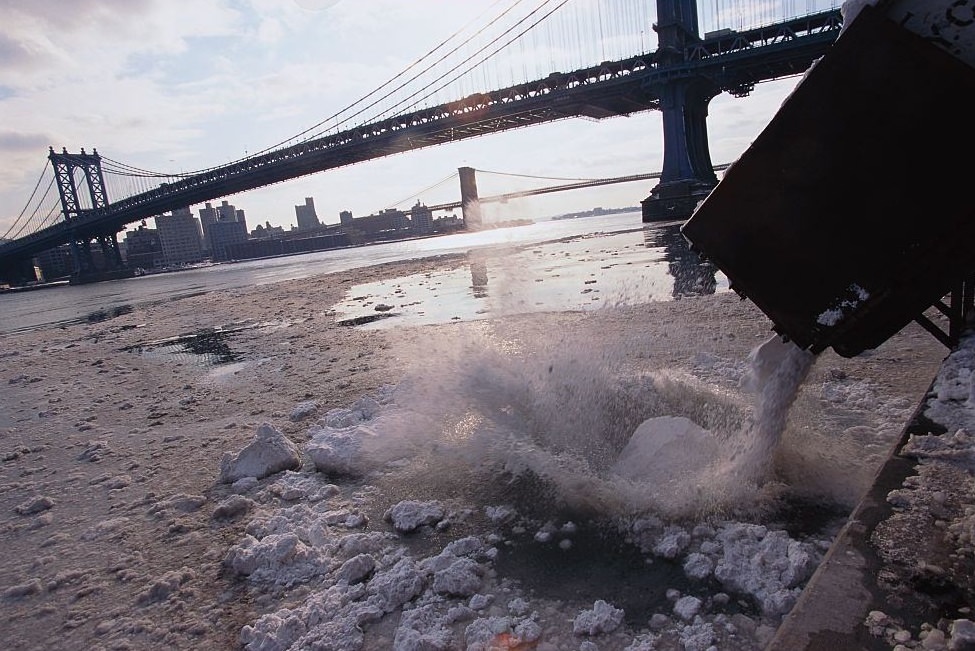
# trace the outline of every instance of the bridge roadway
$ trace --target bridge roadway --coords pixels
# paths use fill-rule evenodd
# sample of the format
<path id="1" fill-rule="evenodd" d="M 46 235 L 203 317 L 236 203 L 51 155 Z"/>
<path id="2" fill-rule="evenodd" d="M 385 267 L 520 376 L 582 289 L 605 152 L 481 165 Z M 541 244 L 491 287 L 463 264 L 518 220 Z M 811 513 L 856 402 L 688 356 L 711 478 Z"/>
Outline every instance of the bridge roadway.
<path id="1" fill-rule="evenodd" d="M 802 74 L 835 41 L 843 22 L 838 9 L 795 18 L 778 24 L 740 32 L 731 32 L 697 42 L 682 53 L 680 63 L 671 63 L 674 53 L 665 49 L 566 73 L 554 72 L 542 79 L 486 93 L 476 93 L 458 101 L 393 117 L 217 167 L 95 209 L 80 211 L 77 216 L 0 246 L 0 275 L 32 256 L 65 243 L 115 235 L 127 225 L 163 213 L 299 177 L 376 158 L 513 129 L 580 116 L 599 119 L 661 109 L 661 96 L 666 85 L 680 79 L 709 78 L 719 91 L 745 97 L 758 82 Z"/>

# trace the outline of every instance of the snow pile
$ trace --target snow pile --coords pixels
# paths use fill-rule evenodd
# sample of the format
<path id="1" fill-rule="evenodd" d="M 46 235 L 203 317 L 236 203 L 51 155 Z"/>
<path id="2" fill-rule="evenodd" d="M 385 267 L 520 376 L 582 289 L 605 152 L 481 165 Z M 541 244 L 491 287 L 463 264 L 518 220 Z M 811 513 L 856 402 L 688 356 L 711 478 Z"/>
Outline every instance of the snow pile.
<path id="1" fill-rule="evenodd" d="M 603 597 L 586 603 L 535 598 L 499 572 L 498 557 L 520 546 L 571 551 L 580 526 L 572 521 L 539 520 L 511 503 L 475 504 L 458 499 L 401 499 L 380 510 L 381 518 L 370 519 L 363 509 L 375 508 L 378 493 L 371 484 L 420 453 L 415 433 L 433 422 L 420 417 L 421 427 L 405 416 L 391 386 L 376 395 L 363 397 L 347 410 L 333 410 L 308 426 L 304 452 L 315 461 L 314 470 L 266 475 L 267 466 L 249 469 L 263 480 L 237 480 L 233 489 L 258 506 L 244 537 L 228 550 L 223 565 L 246 581 L 257 594 L 268 594 L 291 605 L 266 613 L 241 630 L 241 644 L 248 650 L 279 651 L 321 647 L 345 650 L 466 649 L 470 651 L 525 647 L 548 651 L 570 648 L 641 651 L 669 639 L 687 649 L 758 649 L 764 644 L 821 558 L 828 540 L 794 540 L 785 531 L 743 522 L 711 520 L 686 525 L 651 516 L 586 523 L 642 549 L 648 569 L 661 562 L 679 568 L 684 577 L 667 594 L 643 623 L 615 602 L 611 584 Z M 676 440 L 682 435 L 696 436 L 705 450 L 714 445 L 706 432 L 685 418 L 663 418 L 641 424 L 620 455 L 614 469 L 637 480 L 638 470 L 671 447 L 675 460 L 682 454 Z M 413 434 L 404 436 L 394 426 L 412 422 Z M 446 450 L 445 440 L 421 450 Z M 445 452 L 439 462 L 450 463 L 457 456 Z M 326 446 L 333 452 L 329 462 L 321 461 Z M 656 437 L 645 434 L 653 429 L 664 433 Z"/>
<path id="2" fill-rule="evenodd" d="M 278 430 L 268 423 L 264 423 L 258 429 L 254 439 L 251 443 L 236 454 L 226 453 L 221 460 L 220 479 L 221 483 L 232 483 L 247 477 L 263 478 L 280 471 L 298 468 L 301 464 L 301 458 L 295 445 Z"/>

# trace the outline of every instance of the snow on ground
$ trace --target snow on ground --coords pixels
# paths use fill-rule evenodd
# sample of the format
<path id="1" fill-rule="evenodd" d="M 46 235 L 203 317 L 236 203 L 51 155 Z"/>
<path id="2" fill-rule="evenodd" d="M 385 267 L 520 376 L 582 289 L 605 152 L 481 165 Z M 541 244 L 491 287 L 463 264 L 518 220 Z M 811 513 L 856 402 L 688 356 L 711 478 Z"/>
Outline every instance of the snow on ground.
<path id="1" fill-rule="evenodd" d="M 696 379 L 665 372 L 648 375 L 633 395 L 653 413 L 619 441 L 587 428 L 574 433 L 569 421 L 611 421 L 593 387 L 617 360 L 612 353 L 589 358 L 589 351 L 549 357 L 540 373 L 529 355 L 515 362 L 505 353 L 465 350 L 454 367 L 442 361 L 344 407 L 317 414 L 304 402 L 291 415 L 308 422 L 303 450 L 312 463 L 304 472 L 287 472 L 272 484 L 234 484 L 258 505 L 244 538 L 230 548 L 223 562 L 258 594 L 275 595 L 275 603 L 288 603 L 242 628 L 241 643 L 248 649 L 466 649 L 470 651 L 530 648 L 542 650 L 763 649 L 827 550 L 837 521 L 821 529 L 791 535 L 786 525 L 761 523 L 791 489 L 773 475 L 774 458 L 793 402 L 815 359 L 774 337 L 753 350 L 749 360 L 699 359 Z M 582 564 L 597 562 L 576 554 L 581 529 L 620 539 L 642 557 L 649 588 L 636 614 L 619 607 L 613 582 L 588 593 L 590 602 L 568 592 L 558 598 L 536 596 L 536 587 L 514 579 L 498 561 L 532 546 L 554 558 L 546 581 L 557 585 Z M 413 473 L 459 473 L 480 482 L 513 485 L 510 503 L 487 500 L 491 490 L 451 490 L 443 484 L 392 503 L 375 522 L 375 502 L 395 499 L 375 486 L 409 487 Z M 868 385 L 851 385 L 838 373 L 835 382 L 824 384 L 821 400 L 846 399 L 876 409 Z M 714 380 L 743 390 L 737 398 L 707 383 Z M 296 584 L 304 586 L 298 598 L 284 598 Z M 904 419 L 905 411 L 890 407 L 890 418 Z"/>
<path id="2" fill-rule="evenodd" d="M 330 309 L 354 283 L 427 272 L 451 261 L 404 263 L 141 306 L 111 319 L 4 337 L 0 358 L 0 528 L 6 559 L 0 570 L 0 632 L 8 649 L 157 649 L 316 648 L 296 641 L 318 639 L 320 648 L 525 649 L 756 648 L 771 635 L 819 560 L 844 514 L 855 505 L 933 378 L 946 351 L 928 334 L 913 325 L 879 348 L 850 361 L 825 352 L 812 364 L 792 403 L 765 482 L 745 503 L 728 502 L 726 493 L 663 490 L 673 477 L 651 481 L 619 460 L 632 435 L 647 421 L 651 440 L 693 429 L 703 449 L 730 443 L 755 414 L 756 385 L 748 381 L 749 353 L 768 338 L 771 325 L 753 305 L 726 294 L 578 312 L 536 314 L 372 332 L 338 325 Z M 156 341 L 225 327 L 233 361 L 222 364 L 159 348 Z"/>

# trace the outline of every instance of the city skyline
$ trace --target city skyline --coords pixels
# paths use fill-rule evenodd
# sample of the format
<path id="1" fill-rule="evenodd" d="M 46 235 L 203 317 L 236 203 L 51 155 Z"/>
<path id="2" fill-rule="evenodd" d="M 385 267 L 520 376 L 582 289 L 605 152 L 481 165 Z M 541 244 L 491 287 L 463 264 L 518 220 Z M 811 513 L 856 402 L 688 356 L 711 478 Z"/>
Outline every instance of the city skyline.
<path id="1" fill-rule="evenodd" d="M 321 0 L 187 3 L 146 0 L 116 5 L 96 0 L 82 3 L 68 16 L 43 3 L 19 4 L 2 0 L 8 17 L 0 28 L 0 67 L 5 74 L 0 97 L 0 236 L 18 219 L 46 162 L 48 147 L 96 150 L 103 156 L 148 170 L 183 172 L 221 165 L 284 141 L 383 84 L 446 37 L 482 14 L 500 11 L 488 0 L 457 3 L 428 0 L 408 4 L 387 0 L 356 3 Z M 388 208 L 407 209 L 417 201 L 429 205 L 459 198 L 459 183 L 441 182 L 462 167 L 549 178 L 600 178 L 661 171 L 663 138 L 659 112 L 647 112 L 595 122 L 576 118 L 395 155 L 221 198 L 246 208 L 253 221 L 287 228 L 295 222 L 294 205 L 314 195 L 320 221 L 335 224 L 342 210 L 365 216 Z M 711 157 L 715 164 L 732 162 L 755 138 L 800 78 L 795 77 L 759 85 L 749 98 L 716 97 L 711 103 L 709 125 Z M 656 184 L 653 180 L 536 196 L 488 208 L 497 219 L 549 216 L 596 205 L 611 207 L 638 204 Z M 550 181 L 479 173 L 478 180 L 481 196 L 555 184 Z M 545 61 L 534 63 L 539 71 L 550 70 Z"/>

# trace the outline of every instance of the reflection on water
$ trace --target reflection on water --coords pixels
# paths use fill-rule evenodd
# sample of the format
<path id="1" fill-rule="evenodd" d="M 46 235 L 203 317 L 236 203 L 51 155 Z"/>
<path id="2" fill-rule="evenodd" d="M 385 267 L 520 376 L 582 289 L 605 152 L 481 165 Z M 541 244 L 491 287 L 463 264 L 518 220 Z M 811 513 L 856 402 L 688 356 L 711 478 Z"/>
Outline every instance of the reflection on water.
<path id="1" fill-rule="evenodd" d="M 710 269 L 693 267 L 698 261 L 667 251 L 685 245 L 678 234 L 679 222 L 641 225 L 639 211 L 567 220 L 543 220 L 523 226 L 326 251 L 303 255 L 249 261 L 99 283 L 53 288 L 40 292 L 13 292 L 0 297 L 0 334 L 110 318 L 142 305 L 176 300 L 218 290 L 280 282 L 389 262 L 436 256 L 469 254 L 464 267 L 435 275 L 422 286 L 413 279 L 401 279 L 403 292 L 381 299 L 398 313 L 382 320 L 387 323 L 436 323 L 534 311 L 590 310 L 613 304 L 671 300 L 678 296 L 711 291 Z M 357 305 L 339 306 L 343 318 L 374 313 L 374 306 L 365 301 Z M 719 272 L 715 292 L 728 288 Z M 676 271 L 690 261 L 691 274 Z M 367 288 L 383 295 L 384 287 Z"/>
<path id="2" fill-rule="evenodd" d="M 647 247 L 664 248 L 664 258 L 668 263 L 668 270 L 674 280 L 672 296 L 676 299 L 686 296 L 714 294 L 718 286 L 717 277 L 718 269 L 714 264 L 704 260 L 690 248 L 690 244 L 679 230 L 682 223 L 674 223 L 656 227 L 648 226 L 644 228 L 644 239 Z"/>
<path id="3" fill-rule="evenodd" d="M 466 266 L 359 285 L 349 289 L 345 299 L 334 306 L 339 323 L 372 329 L 473 320 L 532 312 L 588 310 L 640 302 L 674 300 L 686 296 L 712 294 L 728 288 L 717 268 L 694 253 L 680 231 L 681 221 L 648 225 L 617 232 L 595 232 L 527 246 L 470 251 Z M 386 310 L 381 319 L 376 312 Z"/>
<path id="4" fill-rule="evenodd" d="M 181 335 L 163 340 L 128 347 L 123 350 L 136 352 L 145 357 L 170 357 L 180 361 L 193 360 L 204 366 L 225 364 L 238 360 L 238 355 L 229 347 L 228 338 L 244 329 L 257 326 L 251 325 L 242 327 L 220 328 L 208 328 L 192 334 Z"/>
<path id="5" fill-rule="evenodd" d="M 471 286 L 474 298 L 479 299 L 488 297 L 488 271 L 486 262 L 482 261 L 477 261 L 470 264 L 471 276 Z"/>

